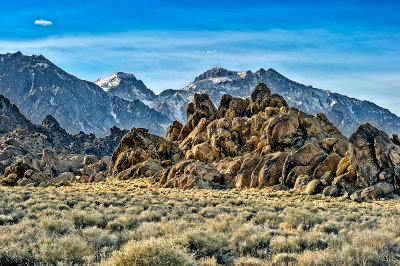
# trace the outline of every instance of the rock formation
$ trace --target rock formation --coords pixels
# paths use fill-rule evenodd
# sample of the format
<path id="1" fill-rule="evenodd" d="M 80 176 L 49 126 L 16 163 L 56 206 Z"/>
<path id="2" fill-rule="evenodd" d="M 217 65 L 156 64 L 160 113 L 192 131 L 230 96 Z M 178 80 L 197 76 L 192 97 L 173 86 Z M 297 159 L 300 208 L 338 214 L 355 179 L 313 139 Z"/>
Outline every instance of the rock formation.
<path id="1" fill-rule="evenodd" d="M 108 169 L 112 153 L 122 138 L 128 131 L 114 127 L 110 129 L 110 135 L 103 138 L 96 138 L 94 134 L 88 135 L 82 132 L 76 135 L 72 135 L 66 132 L 52 116 L 47 115 L 40 126 L 33 124 L 20 113 L 18 108 L 0 94 L 0 118 L 1 122 L 0 139 L 0 184 L 7 185 L 13 185 L 46 186 L 52 184 L 68 184 L 72 182 L 82 182 L 99 181 L 105 178 L 104 172 Z"/>
<path id="2" fill-rule="evenodd" d="M 145 176 L 165 187 L 192 188 L 258 188 L 271 187 L 275 189 L 289 189 L 301 191 L 310 195 L 320 193 L 329 196 L 343 196 L 358 200 L 376 199 L 390 195 L 399 189 L 400 181 L 400 148 L 385 133 L 374 128 L 368 124 L 360 126 L 348 141 L 323 114 L 310 115 L 288 106 L 286 102 L 280 95 L 272 94 L 268 87 L 261 83 L 256 86 L 249 99 L 235 98 L 229 95 L 223 95 L 217 110 L 207 95 L 195 94 L 194 102 L 187 105 L 187 122 L 183 125 L 176 121 L 170 125 L 165 139 L 152 135 L 141 129 L 135 129 L 125 136 L 112 156 L 112 161 L 108 172 L 109 178 L 127 179 Z M 394 141 L 399 138 L 393 137 Z"/>
<path id="3" fill-rule="evenodd" d="M 124 180 L 141 177 L 146 177 L 162 186 L 186 189 L 193 188 L 268 188 L 298 191 L 311 195 L 321 193 L 327 196 L 342 196 L 358 201 L 389 197 L 400 191 L 400 149 L 398 137 L 389 138 L 387 134 L 368 124 L 361 125 L 348 140 L 323 114 L 310 115 L 288 106 L 286 102 L 280 95 L 272 94 L 268 87 L 261 83 L 256 86 L 249 99 L 242 99 L 224 95 L 217 109 L 206 94 L 195 94 L 194 102 L 187 105 L 187 122 L 183 125 L 176 121 L 170 125 L 165 138 L 150 134 L 147 129 L 133 128 L 129 133 L 113 128 L 109 137 L 102 139 L 82 133 L 72 136 L 65 132 L 51 116 L 46 117 L 41 126 L 30 125 L 26 128 L 18 128 L 2 136 L 0 157 L 4 174 L 0 180 L 0 184 L 31 186 L 64 185 L 73 182 L 96 182 L 106 178 Z M 119 143 L 111 156 L 97 156 L 106 154 L 118 141 Z M 10 154 L 21 159 L 11 163 L 7 159 Z M 24 138 L 18 139 L 23 134 L 33 145 L 27 145 Z M 79 149 L 82 154 L 73 154 Z M 126 135 L 119 141 L 122 134 Z"/>

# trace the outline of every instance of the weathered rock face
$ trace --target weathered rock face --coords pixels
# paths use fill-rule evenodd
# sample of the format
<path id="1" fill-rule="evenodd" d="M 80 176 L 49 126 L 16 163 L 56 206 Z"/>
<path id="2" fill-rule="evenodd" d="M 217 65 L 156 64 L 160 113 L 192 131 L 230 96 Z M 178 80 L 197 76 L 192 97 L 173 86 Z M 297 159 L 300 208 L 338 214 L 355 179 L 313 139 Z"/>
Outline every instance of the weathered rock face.
<path id="1" fill-rule="evenodd" d="M 179 148 L 174 143 L 163 138 L 149 133 L 147 129 L 137 129 L 133 128 L 131 132 L 127 133 L 122 139 L 120 143 L 112 155 L 110 167 L 108 173 L 109 175 L 114 176 L 132 167 L 149 159 L 149 158 L 161 160 L 168 160 L 177 161 L 182 157 Z"/>
<path id="2" fill-rule="evenodd" d="M 199 161 L 191 160 L 186 160 L 180 162 L 169 168 L 161 170 L 159 174 L 156 174 L 159 182 L 166 187 L 174 187 L 186 189 L 195 187 L 202 188 L 211 188 L 220 186 L 223 182 L 223 175 L 218 171 L 214 165 L 210 164 L 205 164 Z"/>
<path id="3" fill-rule="evenodd" d="M 316 167 L 327 158 L 327 154 L 318 146 L 312 143 L 308 143 L 299 149 L 293 154 L 288 156 L 283 167 L 281 183 L 291 187 L 295 185 L 297 177 L 301 175 L 312 175 Z"/>
<path id="4" fill-rule="evenodd" d="M 210 100 L 208 95 L 204 94 L 194 94 L 194 104 L 189 103 L 187 109 L 187 116 L 188 118 L 186 123 L 183 127 L 178 140 L 182 140 L 186 138 L 194 128 L 195 128 L 202 118 L 205 118 L 211 120 L 215 117 L 217 110 L 211 100 Z"/>
<path id="5" fill-rule="evenodd" d="M 273 186 L 279 184 L 285 162 L 290 153 L 284 152 L 278 152 L 276 153 L 269 154 L 265 156 L 265 163 L 260 170 L 259 175 L 252 178 L 251 187 L 259 187 L 259 188 L 267 186 Z"/>
<path id="6" fill-rule="evenodd" d="M 174 121 L 169 127 L 167 132 L 166 139 L 166 140 L 171 141 L 178 141 L 179 139 L 179 135 L 183 127 L 183 125 L 177 121 Z"/>
<path id="7" fill-rule="evenodd" d="M 266 107 L 286 107 L 288 106 L 286 102 L 283 97 L 277 94 L 271 94 L 271 91 L 266 84 L 262 83 L 259 83 L 251 94 L 250 97 L 250 109 L 253 114 L 257 113 L 261 111 L 264 111 Z"/>
<path id="8" fill-rule="evenodd" d="M 354 192 L 352 196 L 355 200 L 378 199 L 399 190 L 400 180 L 400 146 L 394 144 L 386 133 L 375 128 L 368 123 L 360 126 L 354 134 L 349 138 L 350 144 L 349 155 L 348 159 L 339 164 L 338 175 L 344 172 L 356 180 L 356 184 L 352 187 Z M 342 170 L 347 167 L 347 172 Z"/>

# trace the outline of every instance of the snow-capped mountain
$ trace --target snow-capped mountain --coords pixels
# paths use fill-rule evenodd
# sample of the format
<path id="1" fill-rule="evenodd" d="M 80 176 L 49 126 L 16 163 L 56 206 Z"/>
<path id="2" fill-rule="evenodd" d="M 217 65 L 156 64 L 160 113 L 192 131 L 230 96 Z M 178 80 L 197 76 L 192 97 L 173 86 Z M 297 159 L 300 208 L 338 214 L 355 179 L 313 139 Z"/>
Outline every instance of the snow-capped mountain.
<path id="1" fill-rule="evenodd" d="M 137 99 L 142 101 L 151 106 L 152 101 L 157 97 L 152 90 L 148 89 L 144 83 L 136 78 L 133 74 L 121 72 L 119 72 L 109 77 L 99 79 L 94 82 L 96 84 L 111 95 L 120 97 L 121 98 L 132 101 Z"/>
<path id="2" fill-rule="evenodd" d="M 273 93 L 277 93 L 283 96 L 287 101 L 289 105 L 297 108 L 302 111 L 313 114 L 324 113 L 338 128 L 343 133 L 348 136 L 352 134 L 361 123 L 369 122 L 376 127 L 391 134 L 396 134 L 400 133 L 400 118 L 386 109 L 378 106 L 372 102 L 359 100 L 325 90 L 318 89 L 298 83 L 289 79 L 272 69 L 265 70 L 261 69 L 255 72 L 249 71 L 232 71 L 222 68 L 214 68 L 205 72 L 199 76 L 191 83 L 183 89 L 160 94 L 155 104 L 154 109 L 170 117 L 181 122 L 185 121 L 186 116 L 185 112 L 187 103 L 192 100 L 194 93 L 205 93 L 209 94 L 212 101 L 218 106 L 220 98 L 224 94 L 229 94 L 235 97 L 248 97 L 255 86 L 260 82 L 266 83 Z"/>
<path id="3" fill-rule="evenodd" d="M 77 133 L 81 131 L 88 133 L 94 133 L 99 136 L 105 136 L 111 127 L 116 126 L 120 128 L 129 129 L 133 127 L 143 127 L 156 134 L 163 135 L 170 123 L 170 119 L 144 104 L 142 101 L 136 99 L 130 101 L 111 95 L 94 83 L 82 80 L 66 72 L 58 67 L 41 55 L 26 56 L 18 52 L 0 55 L 0 94 L 4 95 L 17 105 L 23 114 L 34 123 L 40 123 L 47 114 L 54 116 L 59 122 L 61 126 L 71 133 Z"/>
<path id="4" fill-rule="evenodd" d="M 164 135 L 171 121 L 177 120 L 183 123 L 186 119 L 186 107 L 188 102 L 192 101 L 195 93 L 207 93 L 216 106 L 223 94 L 229 94 L 235 97 L 247 97 L 259 82 L 265 82 L 273 92 L 282 95 L 287 101 L 289 105 L 311 114 L 323 113 L 347 136 L 353 133 L 360 124 L 368 122 L 390 134 L 398 134 L 400 130 L 400 118 L 386 109 L 382 108 L 371 102 L 358 100 L 347 96 L 303 85 L 287 78 L 272 69 L 265 70 L 261 69 L 255 72 L 249 71 L 232 71 L 222 68 L 213 68 L 196 77 L 192 83 L 180 90 L 165 90 L 157 96 L 132 74 L 119 72 L 107 78 L 98 79 L 95 83 L 82 80 L 66 72 L 58 67 L 41 55 L 26 56 L 19 52 L 12 54 L 0 55 L 0 94 L 3 94 L 19 107 L 22 113 L 34 123 L 40 123 L 47 114 L 54 116 L 59 122 L 61 126 L 71 133 L 84 132 L 104 136 L 108 133 L 109 128 L 115 126 L 126 129 L 134 127 L 141 127 L 148 128 L 152 133 Z"/>

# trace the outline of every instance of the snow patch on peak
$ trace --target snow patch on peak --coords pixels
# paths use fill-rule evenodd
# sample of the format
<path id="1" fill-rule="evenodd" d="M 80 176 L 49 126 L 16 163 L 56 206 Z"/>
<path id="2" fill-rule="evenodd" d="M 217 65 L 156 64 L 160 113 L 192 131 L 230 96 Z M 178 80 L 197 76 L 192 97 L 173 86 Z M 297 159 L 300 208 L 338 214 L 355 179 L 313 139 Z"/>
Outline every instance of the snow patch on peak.
<path id="1" fill-rule="evenodd" d="M 48 68 L 49 66 L 49 64 L 48 63 L 38 62 L 40 63 L 36 63 L 32 66 L 35 67 L 39 67 Z"/>
<path id="2" fill-rule="evenodd" d="M 111 76 L 99 79 L 94 82 L 96 84 L 100 87 L 105 91 L 108 91 L 114 87 L 117 87 L 120 83 L 122 79 L 120 77 L 118 74 L 118 73 Z"/>

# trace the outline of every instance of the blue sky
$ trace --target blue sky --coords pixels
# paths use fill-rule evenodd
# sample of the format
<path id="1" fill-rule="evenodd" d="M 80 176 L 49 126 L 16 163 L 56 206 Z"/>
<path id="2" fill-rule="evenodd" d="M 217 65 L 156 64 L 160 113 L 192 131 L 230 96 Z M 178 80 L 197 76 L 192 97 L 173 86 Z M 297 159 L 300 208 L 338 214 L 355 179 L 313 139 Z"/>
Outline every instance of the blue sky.
<path id="1" fill-rule="evenodd" d="M 121 71 L 133 73 L 157 93 L 168 88 L 179 89 L 191 82 L 197 75 L 212 67 L 219 66 L 234 70 L 257 70 L 261 68 L 273 68 L 288 77 L 304 84 L 345 94 L 356 98 L 370 100 L 400 115 L 400 27 L 400 1 L 189 1 L 91 1 L 62 1 L 25 1 L 10 1 L 0 0 L 0 53 L 20 51 L 26 54 L 42 54 L 67 71 L 81 78 L 92 80 Z"/>

